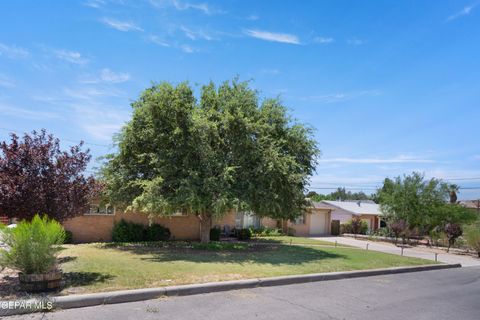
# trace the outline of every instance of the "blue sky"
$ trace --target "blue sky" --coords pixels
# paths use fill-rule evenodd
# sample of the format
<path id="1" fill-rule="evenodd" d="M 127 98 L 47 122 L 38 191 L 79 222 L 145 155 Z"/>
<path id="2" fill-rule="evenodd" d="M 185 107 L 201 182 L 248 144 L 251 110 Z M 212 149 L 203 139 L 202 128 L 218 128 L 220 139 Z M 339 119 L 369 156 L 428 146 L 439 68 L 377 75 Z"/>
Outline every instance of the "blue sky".
<path id="1" fill-rule="evenodd" d="M 110 151 L 111 137 L 130 116 L 130 103 L 153 81 L 168 81 L 176 83 L 187 80 L 194 85 L 214 81 L 218 83 L 238 75 L 242 80 L 251 80 L 263 97 L 279 96 L 295 118 L 316 128 L 315 136 L 322 151 L 322 157 L 311 187 L 327 188 L 339 186 L 369 191 L 387 176 L 391 177 L 417 170 L 429 176 L 448 179 L 466 188 L 480 186 L 480 1 L 301 1 L 87 0 L 83 1 L 2 1 L 0 25 L 0 140 L 7 139 L 9 130 L 21 132 L 44 128 L 58 136 L 65 144 L 85 140 L 95 158 Z M 462 189 L 460 198 L 480 198 L 480 189 Z"/>

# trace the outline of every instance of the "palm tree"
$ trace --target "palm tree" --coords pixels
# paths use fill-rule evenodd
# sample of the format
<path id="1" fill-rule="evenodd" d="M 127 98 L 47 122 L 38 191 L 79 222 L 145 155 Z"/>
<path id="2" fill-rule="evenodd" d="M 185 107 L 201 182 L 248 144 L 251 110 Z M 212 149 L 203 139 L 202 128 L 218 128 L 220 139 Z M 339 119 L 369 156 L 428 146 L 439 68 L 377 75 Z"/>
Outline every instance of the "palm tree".
<path id="1" fill-rule="evenodd" d="M 450 184 L 449 187 L 449 191 L 450 203 L 455 204 L 453 203 L 457 203 L 457 193 L 459 190 L 459 186 L 455 184 Z"/>

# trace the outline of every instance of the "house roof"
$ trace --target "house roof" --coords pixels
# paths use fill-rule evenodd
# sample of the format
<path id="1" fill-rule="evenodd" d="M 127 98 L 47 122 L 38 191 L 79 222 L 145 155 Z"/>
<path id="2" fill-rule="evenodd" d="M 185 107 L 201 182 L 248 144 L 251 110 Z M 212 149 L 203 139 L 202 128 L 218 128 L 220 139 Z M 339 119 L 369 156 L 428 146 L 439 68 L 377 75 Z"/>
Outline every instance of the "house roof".
<path id="1" fill-rule="evenodd" d="M 464 201 L 459 201 L 460 204 L 467 208 L 475 209 L 479 209 L 480 207 L 480 200 L 462 200 Z"/>
<path id="2" fill-rule="evenodd" d="M 380 205 L 374 203 L 359 201 L 329 201 L 325 200 L 320 202 L 326 207 L 330 207 L 339 208 L 352 213 L 356 215 L 368 214 L 373 215 L 382 215 L 383 213 L 381 212 Z"/>

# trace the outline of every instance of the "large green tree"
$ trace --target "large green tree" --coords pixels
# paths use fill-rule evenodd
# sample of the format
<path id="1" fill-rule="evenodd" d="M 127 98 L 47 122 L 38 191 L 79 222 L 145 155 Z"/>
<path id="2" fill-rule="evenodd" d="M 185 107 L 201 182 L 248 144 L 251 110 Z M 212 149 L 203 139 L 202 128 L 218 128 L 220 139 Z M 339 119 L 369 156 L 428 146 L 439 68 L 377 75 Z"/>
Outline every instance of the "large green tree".
<path id="1" fill-rule="evenodd" d="M 295 122 L 288 115 L 286 109 L 277 98 L 260 100 L 257 92 L 248 87 L 248 83 L 235 81 L 222 83 L 218 88 L 212 83 L 201 87 L 198 102 L 192 89 L 186 82 L 175 86 L 168 83 L 161 83 L 145 90 L 133 105 L 133 117 L 123 128 L 117 138 L 118 152 L 109 156 L 103 170 L 103 176 L 107 186 L 106 195 L 110 200 L 127 208 L 151 214 L 168 215 L 180 211 L 197 216 L 201 220 L 201 242 L 208 242 L 213 217 L 222 217 L 229 209 L 251 210 L 260 216 L 276 218 L 295 218 L 305 207 L 304 191 L 310 176 L 314 172 L 318 150 L 310 128 Z"/>
<path id="2" fill-rule="evenodd" d="M 411 175 L 407 175 L 393 179 L 385 178 L 383 187 L 378 190 L 377 196 L 387 220 L 393 222 L 402 220 L 406 222 L 411 229 L 416 228 L 422 233 L 427 233 L 437 227 L 443 229 L 448 224 L 461 224 L 471 222 L 475 220 L 475 215 L 460 205 L 455 203 L 450 203 L 450 196 L 451 186 L 439 179 L 427 179 L 421 174 L 414 171 Z"/>

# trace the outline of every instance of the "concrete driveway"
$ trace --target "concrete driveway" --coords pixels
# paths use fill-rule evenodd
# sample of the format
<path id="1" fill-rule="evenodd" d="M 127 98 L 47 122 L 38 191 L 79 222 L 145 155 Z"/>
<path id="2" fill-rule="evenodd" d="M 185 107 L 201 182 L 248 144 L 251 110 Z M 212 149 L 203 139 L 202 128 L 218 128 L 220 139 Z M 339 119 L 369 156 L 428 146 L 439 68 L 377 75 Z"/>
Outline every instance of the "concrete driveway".
<path id="1" fill-rule="evenodd" d="M 311 238 L 320 240 L 333 242 L 337 241 L 337 243 L 365 249 L 368 242 L 368 249 L 387 253 L 401 255 L 401 248 L 389 243 L 382 243 L 371 241 L 359 240 L 348 237 L 335 237 L 332 236 L 328 237 L 317 237 Z M 444 252 L 440 252 L 437 257 L 439 262 L 450 263 L 459 263 L 463 266 L 480 266 L 480 259 L 465 255 L 451 254 Z M 421 248 L 404 248 L 403 254 L 406 256 L 426 259 L 431 260 L 435 260 L 435 249 Z"/>

